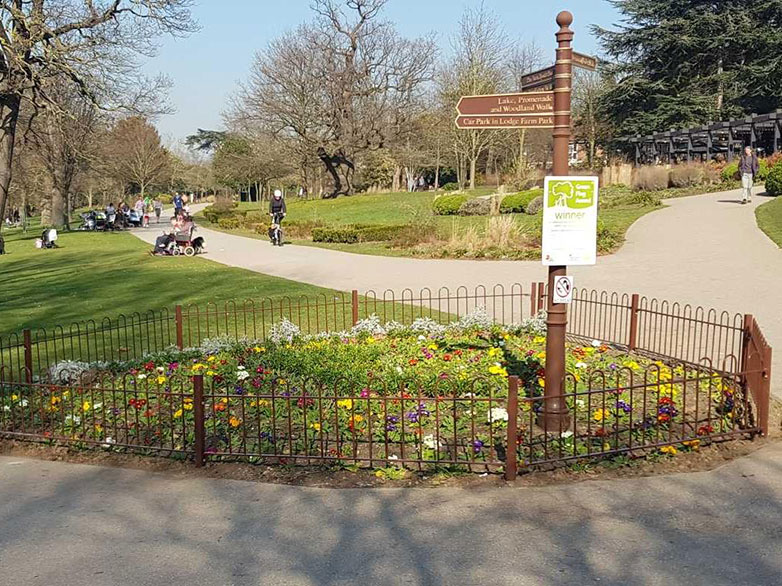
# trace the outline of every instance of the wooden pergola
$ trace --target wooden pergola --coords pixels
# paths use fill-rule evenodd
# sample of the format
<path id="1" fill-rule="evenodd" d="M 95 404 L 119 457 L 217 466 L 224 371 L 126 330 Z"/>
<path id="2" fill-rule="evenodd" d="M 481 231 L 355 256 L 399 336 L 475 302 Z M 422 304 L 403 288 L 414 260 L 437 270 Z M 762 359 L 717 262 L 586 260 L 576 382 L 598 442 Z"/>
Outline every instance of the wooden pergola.
<path id="1" fill-rule="evenodd" d="M 755 114 L 744 118 L 708 124 L 700 127 L 685 129 L 676 129 L 645 136 L 638 135 L 620 139 L 634 150 L 635 164 L 675 163 L 697 161 L 707 161 L 718 155 L 722 155 L 729 161 L 747 145 L 766 155 L 782 150 L 782 109 L 771 113 L 759 115 Z"/>

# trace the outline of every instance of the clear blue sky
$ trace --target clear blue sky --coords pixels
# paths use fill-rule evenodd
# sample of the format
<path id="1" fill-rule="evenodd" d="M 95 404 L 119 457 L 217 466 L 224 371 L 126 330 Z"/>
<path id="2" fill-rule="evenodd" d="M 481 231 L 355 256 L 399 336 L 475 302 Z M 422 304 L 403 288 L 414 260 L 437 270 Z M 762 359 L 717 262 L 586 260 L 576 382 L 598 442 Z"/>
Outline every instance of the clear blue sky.
<path id="1" fill-rule="evenodd" d="M 282 32 L 293 28 L 311 17 L 310 0 L 198 0 L 194 15 L 201 27 L 201 31 L 185 39 L 168 39 L 163 42 L 158 56 L 145 65 L 149 74 L 166 73 L 174 82 L 170 98 L 177 114 L 162 117 L 157 123 L 164 138 L 177 141 L 201 128 L 214 129 L 221 127 L 221 115 L 227 100 L 239 81 L 246 77 L 255 52 L 265 47 L 270 40 Z M 598 46 L 589 31 L 590 24 L 610 26 L 618 19 L 617 14 L 607 0 L 573 0 L 551 3 L 534 0 L 484 0 L 486 5 L 502 19 L 509 35 L 522 41 L 533 40 L 541 47 L 550 48 L 553 61 L 554 49 L 555 16 L 560 10 L 567 9 L 574 13 L 575 47 L 581 52 L 594 53 Z M 457 28 L 459 18 L 465 7 L 478 5 L 481 0 L 389 0 L 385 15 L 407 36 L 416 36 L 436 32 L 439 45 L 446 51 L 449 47 L 449 38 Z"/>

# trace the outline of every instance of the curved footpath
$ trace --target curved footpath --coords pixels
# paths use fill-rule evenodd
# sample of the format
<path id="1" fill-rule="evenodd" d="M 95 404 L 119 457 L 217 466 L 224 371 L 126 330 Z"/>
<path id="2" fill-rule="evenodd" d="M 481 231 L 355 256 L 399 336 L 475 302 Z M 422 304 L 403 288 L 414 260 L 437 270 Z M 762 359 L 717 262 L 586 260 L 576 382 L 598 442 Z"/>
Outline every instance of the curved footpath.
<path id="1" fill-rule="evenodd" d="M 668 207 L 642 217 L 628 231 L 626 243 L 617 254 L 600 258 L 595 267 L 573 267 L 577 287 L 633 293 L 733 312 L 755 314 L 771 346 L 775 346 L 773 387 L 775 396 L 782 397 L 782 252 L 756 225 L 754 209 L 768 198 L 756 196 L 752 205 L 740 206 L 740 191 L 735 191 L 668 200 Z M 206 240 L 207 258 L 223 264 L 339 290 L 374 291 L 430 288 L 486 285 L 522 283 L 526 287 L 528 283 L 545 279 L 546 272 L 539 262 L 447 260 L 429 260 L 362 255 L 312 247 L 291 246 L 276 249 L 267 242 L 200 228 Z M 133 233 L 151 244 L 158 232 L 154 225 L 148 230 Z"/>
<path id="2" fill-rule="evenodd" d="M 134 584 L 140 586 L 259 586 L 395 586 L 399 585 L 530 586 L 574 585 L 661 586 L 687 584 L 695 586 L 779 586 L 782 573 L 782 527 L 782 451 L 772 445 L 714 471 L 630 479 L 592 481 L 535 488 L 337 489 L 305 488 L 16 458 L 0 457 L 0 585 L 65 586 Z"/>

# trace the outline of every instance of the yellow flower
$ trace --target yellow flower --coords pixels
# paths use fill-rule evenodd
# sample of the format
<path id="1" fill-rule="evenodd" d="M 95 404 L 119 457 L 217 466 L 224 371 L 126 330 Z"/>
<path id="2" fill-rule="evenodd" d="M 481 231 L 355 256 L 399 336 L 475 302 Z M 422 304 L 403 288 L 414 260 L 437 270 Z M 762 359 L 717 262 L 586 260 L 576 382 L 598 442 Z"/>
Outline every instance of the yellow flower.
<path id="1" fill-rule="evenodd" d="M 497 364 L 496 364 L 489 367 L 489 373 L 493 375 L 503 376 L 507 376 L 507 370 L 501 366 Z"/>
<path id="2" fill-rule="evenodd" d="M 541 378 L 538 379 L 538 383 L 541 387 L 545 387 L 545 379 L 541 377 Z"/>
<path id="3" fill-rule="evenodd" d="M 379 470 L 379 469 L 375 471 L 375 476 L 378 478 L 384 478 L 385 476 L 385 474 L 383 470 Z"/>
<path id="4" fill-rule="evenodd" d="M 193 409 L 193 406 L 192 402 L 190 403 L 184 403 L 183 407 L 184 409 L 185 410 L 189 411 Z"/>
<path id="5" fill-rule="evenodd" d="M 192 370 L 195 373 L 199 372 L 198 371 L 206 368 L 206 365 L 199 363 L 193 365 Z"/>
<path id="6" fill-rule="evenodd" d="M 546 353 L 544 350 L 536 355 L 538 359 L 545 359 L 546 355 Z"/>
<path id="7" fill-rule="evenodd" d="M 375 341 L 376 340 L 372 337 L 370 337 L 366 339 L 367 344 L 373 344 Z"/>
<path id="8" fill-rule="evenodd" d="M 83 411 L 86 412 L 91 408 L 91 406 L 89 402 L 85 401 L 82 406 Z"/>
<path id="9" fill-rule="evenodd" d="M 256 353 L 261 353 L 266 352 L 266 351 L 265 347 L 259 347 L 257 346 L 253 348 L 253 352 Z"/>
<path id="10" fill-rule="evenodd" d="M 696 439 L 695 440 L 691 440 L 683 442 L 683 445 L 692 449 L 692 450 L 696 450 L 699 449 L 701 443 L 700 440 Z"/>
<path id="11" fill-rule="evenodd" d="M 156 378 L 158 384 L 164 384 L 166 381 L 167 380 L 165 376 L 161 375 Z"/>
<path id="12" fill-rule="evenodd" d="M 103 429 L 101 425 L 96 423 L 95 428 L 97 432 L 102 432 Z"/>
<path id="13" fill-rule="evenodd" d="M 50 400 L 51 405 L 54 406 L 58 405 L 61 401 L 60 397 L 52 396 Z"/>
<path id="14" fill-rule="evenodd" d="M 604 409 L 598 409 L 594 411 L 593 415 L 593 419 L 597 422 L 601 422 L 605 420 L 608 414 Z"/>
<path id="15" fill-rule="evenodd" d="M 338 400 L 336 405 L 340 408 L 349 409 L 351 409 L 353 405 L 353 401 L 350 399 L 344 399 L 342 400 Z"/>
<path id="16" fill-rule="evenodd" d="M 352 417 L 353 422 L 356 423 L 361 423 L 364 419 L 362 415 L 358 414 L 356 414 L 356 415 Z"/>
<path id="17" fill-rule="evenodd" d="M 216 372 L 212 370 L 208 370 L 206 373 L 207 376 L 212 376 L 216 375 Z"/>
<path id="18" fill-rule="evenodd" d="M 316 431 L 320 431 L 321 429 L 321 424 L 316 422 L 311 424 L 310 427 Z"/>
<path id="19" fill-rule="evenodd" d="M 429 351 L 430 350 L 436 350 L 438 349 L 438 345 L 435 343 L 433 343 L 428 346 Z"/>
<path id="20" fill-rule="evenodd" d="M 224 398 L 222 400 L 221 398 L 221 402 L 224 404 L 227 404 L 228 402 L 228 398 Z"/>
<path id="21" fill-rule="evenodd" d="M 487 356 L 490 358 L 496 358 L 501 356 L 503 351 L 499 348 L 493 347 L 488 351 Z"/>
<path id="22" fill-rule="evenodd" d="M 633 370 L 640 370 L 641 368 L 639 364 L 635 361 L 631 360 L 627 362 L 626 361 L 625 366 L 630 368 Z"/>
<path id="23" fill-rule="evenodd" d="M 505 332 L 507 333 L 503 333 L 503 339 L 507 340 L 511 337 L 509 333 Z"/>
<path id="24" fill-rule="evenodd" d="M 229 419 L 229 421 L 230 425 L 235 428 L 239 426 L 243 422 L 237 418 L 233 416 Z"/>
<path id="25" fill-rule="evenodd" d="M 664 454 L 672 455 L 676 455 L 678 452 L 677 448 L 672 445 L 667 445 L 669 446 L 664 446 L 660 448 L 660 452 Z"/>
<path id="26" fill-rule="evenodd" d="M 539 337 L 541 336 L 533 338 L 533 343 L 536 344 L 542 344 L 546 342 L 546 338 L 544 337 Z"/>
<path id="27" fill-rule="evenodd" d="M 178 409 L 174 414 L 175 419 L 176 418 L 178 418 L 182 417 L 183 413 L 183 411 L 182 409 Z"/>
<path id="28" fill-rule="evenodd" d="M 284 379 L 280 379 L 277 381 L 279 385 L 283 385 L 287 384 L 287 381 Z"/>
<path id="29" fill-rule="evenodd" d="M 17 401 L 19 397 L 15 394 L 12 394 L 11 396 L 11 400 L 13 401 Z"/>
<path id="30" fill-rule="evenodd" d="M 216 359 L 214 355 L 211 355 L 207 358 L 207 362 L 214 362 Z"/>

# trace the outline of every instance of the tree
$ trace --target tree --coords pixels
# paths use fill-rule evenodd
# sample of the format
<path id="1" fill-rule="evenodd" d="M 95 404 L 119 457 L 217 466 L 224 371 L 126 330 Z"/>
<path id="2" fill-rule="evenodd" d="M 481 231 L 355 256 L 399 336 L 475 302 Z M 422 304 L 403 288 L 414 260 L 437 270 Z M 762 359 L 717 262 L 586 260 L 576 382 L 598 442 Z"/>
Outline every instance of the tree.
<path id="1" fill-rule="evenodd" d="M 611 81 L 604 73 L 578 70 L 574 75 L 572 103 L 574 129 L 576 138 L 587 143 L 587 160 L 589 167 L 593 167 L 598 145 L 606 143 L 610 136 L 610 125 L 605 121 L 600 102 L 611 87 Z"/>
<path id="2" fill-rule="evenodd" d="M 318 160 L 331 176 L 334 186 L 327 197 L 353 194 L 353 176 L 361 156 L 400 140 L 408 130 L 407 120 L 414 114 L 426 82 L 431 79 L 436 48 L 430 39 L 409 40 L 400 36 L 391 24 L 380 19 L 386 0 L 314 0 L 315 21 L 273 41 L 267 49 L 257 55 L 249 82 L 243 87 L 231 116 L 233 123 L 254 124 L 275 136 L 295 139 L 299 165 L 304 166 Z"/>
<path id="3" fill-rule="evenodd" d="M 128 96 L 130 88 L 145 87 L 150 92 L 134 93 L 136 100 L 155 96 L 157 86 L 141 83 L 137 55 L 150 55 L 154 50 L 154 42 L 161 33 L 185 34 L 193 29 L 189 8 L 192 0 L 0 0 L 0 218 L 4 215 L 11 179 L 18 124 L 23 108 L 29 112 L 31 118 L 44 109 L 58 109 L 57 101 L 50 91 L 53 79 L 67 82 L 86 98 L 107 107 L 120 107 L 110 96 Z"/>
<path id="4" fill-rule="evenodd" d="M 506 87 L 507 81 L 506 71 L 509 42 L 498 18 L 481 4 L 478 8 L 465 10 L 460 22 L 459 33 L 453 38 L 454 56 L 441 72 L 440 96 L 444 106 L 454 108 L 461 96 L 497 93 Z M 471 190 L 476 187 L 477 162 L 497 137 L 494 130 L 454 130 L 454 148 L 457 159 L 460 183 L 464 183 L 466 164 L 469 164 L 469 183 Z"/>
<path id="5" fill-rule="evenodd" d="M 618 82 L 603 98 L 603 108 L 620 135 L 646 134 L 671 128 L 695 126 L 711 120 L 732 118 L 752 112 L 764 113 L 782 107 L 782 4 L 777 0 L 736 0 L 732 1 L 694 0 L 675 2 L 668 0 L 611 0 L 624 17 L 624 24 L 616 30 L 594 27 L 607 55 L 618 61 L 610 70 Z"/>
<path id="6" fill-rule="evenodd" d="M 140 191 L 141 197 L 145 196 L 149 187 L 164 184 L 170 175 L 171 169 L 170 153 L 162 146 L 160 137 L 155 127 L 142 117 L 134 116 L 119 121 L 112 130 L 107 138 L 105 150 L 107 170 L 127 187 L 136 188 Z"/>

